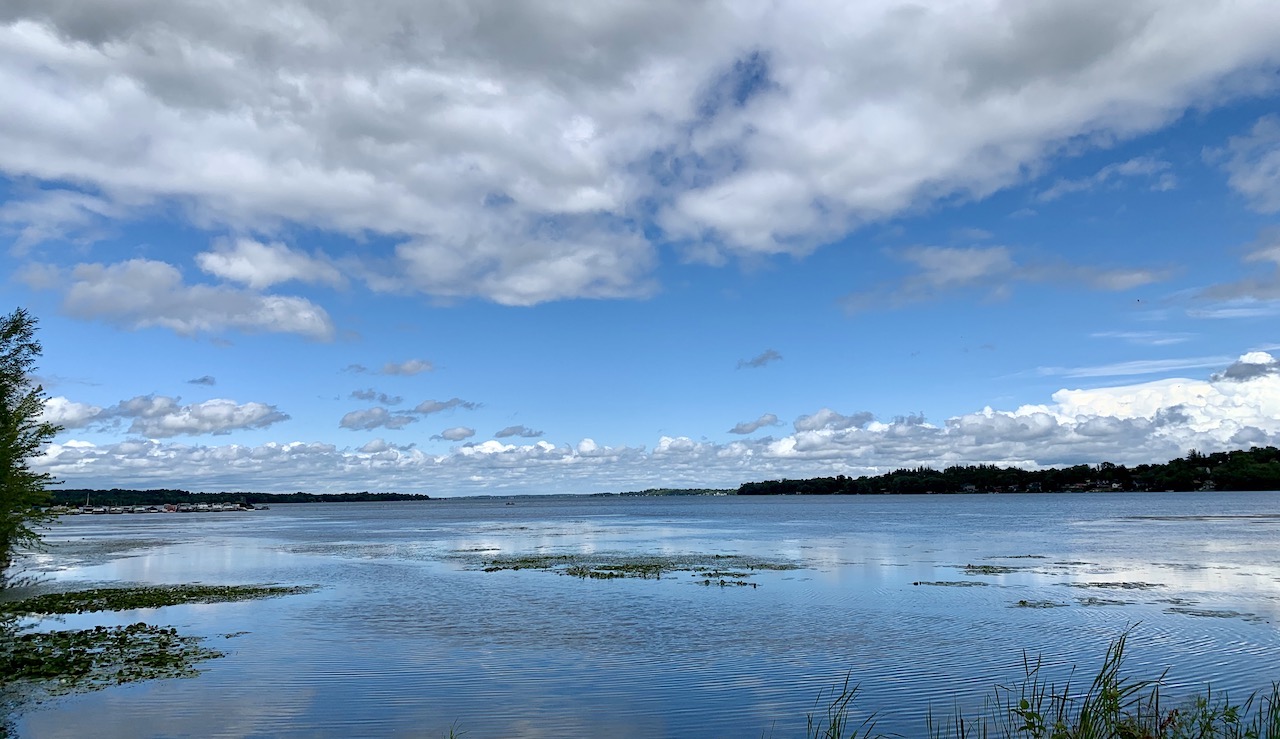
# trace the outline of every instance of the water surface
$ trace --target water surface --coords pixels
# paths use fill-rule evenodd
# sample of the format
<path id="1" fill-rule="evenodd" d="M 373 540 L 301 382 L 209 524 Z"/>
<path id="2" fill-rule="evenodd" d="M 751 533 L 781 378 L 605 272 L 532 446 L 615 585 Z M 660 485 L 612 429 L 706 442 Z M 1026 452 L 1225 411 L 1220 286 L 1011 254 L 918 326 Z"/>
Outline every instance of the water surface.
<path id="1" fill-rule="evenodd" d="M 1168 692 L 1185 694 L 1205 685 L 1243 695 L 1280 677 L 1280 494 L 1276 493 L 1203 493 L 829 497 L 551 498 L 437 500 L 428 503 L 279 505 L 266 512 L 68 517 L 50 532 L 51 550 L 30 560 L 50 589 L 105 583 L 272 583 L 320 585 L 316 592 L 279 599 L 67 617 L 67 626 L 147 620 L 206 636 L 229 656 L 206 663 L 201 677 L 132 685 L 46 702 L 18 718 L 19 737 L 260 736 L 443 736 L 454 723 L 471 737 L 799 737 L 819 694 L 846 679 L 861 685 L 858 708 L 877 712 L 880 730 L 920 735 L 924 711 L 980 706 L 993 685 L 1020 677 L 1025 652 L 1060 678 L 1093 670 L 1110 640 L 1131 628 L 1129 666 L 1148 678 L 1168 667 Z M 652 579 L 587 580 L 540 571 L 482 571 L 488 559 L 537 554 L 606 557 L 739 555 L 795 564 L 800 569 L 749 573 L 753 587 L 706 585 L 689 571 Z"/>

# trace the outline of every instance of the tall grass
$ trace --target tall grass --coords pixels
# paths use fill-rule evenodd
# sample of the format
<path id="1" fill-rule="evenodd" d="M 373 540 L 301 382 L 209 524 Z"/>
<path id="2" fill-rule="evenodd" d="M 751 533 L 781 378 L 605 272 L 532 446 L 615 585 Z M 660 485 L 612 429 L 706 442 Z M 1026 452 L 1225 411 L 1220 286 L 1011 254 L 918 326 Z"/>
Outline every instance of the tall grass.
<path id="1" fill-rule="evenodd" d="M 1273 683 L 1269 689 L 1253 693 L 1242 703 L 1233 703 L 1226 694 L 1216 695 L 1210 689 L 1174 707 L 1162 705 L 1160 690 L 1164 677 L 1136 680 L 1121 673 L 1127 633 L 1116 639 L 1108 648 L 1103 664 L 1083 693 L 1069 682 L 1059 687 L 1043 678 L 1040 663 L 1024 657 L 1024 677 L 1012 685 L 995 687 L 978 716 L 965 716 L 958 705 L 946 719 L 939 719 L 930 711 L 925 718 L 925 734 L 932 739 L 1261 739 L 1280 739 L 1280 683 Z M 887 735 L 871 733 L 875 724 L 873 715 L 854 725 L 850 715 L 859 688 L 847 679 L 839 693 L 833 689 L 821 714 L 809 714 L 807 736 L 813 739 L 868 739 Z"/>

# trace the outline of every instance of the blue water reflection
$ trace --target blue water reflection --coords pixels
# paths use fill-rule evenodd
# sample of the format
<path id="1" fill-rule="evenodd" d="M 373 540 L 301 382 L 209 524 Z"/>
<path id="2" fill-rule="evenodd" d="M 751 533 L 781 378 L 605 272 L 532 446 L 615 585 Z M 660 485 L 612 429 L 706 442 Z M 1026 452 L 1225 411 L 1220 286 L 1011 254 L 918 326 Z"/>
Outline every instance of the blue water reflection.
<path id="1" fill-rule="evenodd" d="M 37 560 L 50 588 L 97 582 L 319 583 L 315 593 L 267 601 L 170 608 L 91 619 L 85 623 L 150 620 L 209 636 L 229 657 L 211 662 L 200 678 L 135 685 L 54 701 L 21 717 L 20 736 L 442 736 L 455 721 L 473 737 L 681 737 L 798 736 L 818 694 L 849 677 L 862 685 L 861 709 L 878 711 L 881 729 L 915 735 L 926 707 L 978 706 L 993 684 L 1019 676 L 1024 652 L 1041 655 L 1052 675 L 1093 669 L 1110 639 L 1132 625 L 1130 667 L 1149 676 L 1168 666 L 1173 693 L 1212 681 L 1216 689 L 1252 690 L 1280 678 L 1273 655 L 1280 654 L 1280 494 L 1196 494 L 795 498 L 572 498 L 434 501 L 430 503 L 276 506 L 266 512 L 69 518 L 54 531 L 52 551 Z M 688 572 L 656 580 L 583 580 L 536 571 L 480 572 L 484 559 L 532 554 L 683 555 L 738 554 L 796 563 L 801 569 L 755 573 L 758 588 L 704 587 Z M 1060 607 L 1018 608 L 1019 601 Z"/>

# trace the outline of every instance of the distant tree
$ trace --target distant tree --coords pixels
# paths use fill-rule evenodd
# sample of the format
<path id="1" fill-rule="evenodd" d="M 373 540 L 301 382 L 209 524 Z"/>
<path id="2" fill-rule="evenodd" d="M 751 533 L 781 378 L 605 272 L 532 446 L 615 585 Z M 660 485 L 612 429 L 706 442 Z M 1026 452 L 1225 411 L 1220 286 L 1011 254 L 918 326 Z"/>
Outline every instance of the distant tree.
<path id="1" fill-rule="evenodd" d="M 3 573 L 11 565 L 14 546 L 35 544 L 39 539 L 37 527 L 49 517 L 39 506 L 46 505 L 49 497 L 46 487 L 52 483 L 52 476 L 31 470 L 29 461 L 61 428 L 42 420 L 44 389 L 35 383 L 31 375 L 42 349 L 35 337 L 36 320 L 20 308 L 0 319 L 0 586 L 3 586 Z"/>

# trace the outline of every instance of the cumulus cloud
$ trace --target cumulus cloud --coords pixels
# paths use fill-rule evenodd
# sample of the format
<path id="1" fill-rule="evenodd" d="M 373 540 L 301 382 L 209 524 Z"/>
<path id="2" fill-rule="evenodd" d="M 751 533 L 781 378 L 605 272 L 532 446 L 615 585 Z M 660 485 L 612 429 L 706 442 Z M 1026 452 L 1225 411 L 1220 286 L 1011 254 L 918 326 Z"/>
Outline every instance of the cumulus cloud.
<path id="1" fill-rule="evenodd" d="M 375 402 L 385 406 L 390 405 L 398 405 L 403 402 L 403 398 L 399 396 L 392 396 L 382 392 L 377 391 L 372 388 L 352 391 L 350 397 L 354 399 Z"/>
<path id="2" fill-rule="evenodd" d="M 214 250 L 197 254 L 194 260 L 204 272 L 258 290 L 289 281 L 327 284 L 337 286 L 346 284 L 342 274 L 324 259 L 302 253 L 278 242 L 266 244 L 247 237 L 234 240 L 221 240 Z"/>
<path id="3" fill-rule="evenodd" d="M 773 362 L 779 361 L 783 358 L 781 354 L 773 349 L 767 349 L 753 358 L 738 361 L 737 366 L 738 369 L 749 368 L 759 368 Z"/>
<path id="4" fill-rule="evenodd" d="M 62 311 L 72 317 L 99 320 L 128 329 L 162 327 L 187 336 L 233 329 L 252 332 L 293 333 L 319 340 L 330 340 L 334 334 L 334 328 L 328 315 L 322 308 L 303 298 L 269 295 L 229 287 L 185 283 L 180 272 L 168 263 L 144 259 L 135 259 L 115 264 L 80 264 L 66 272 L 53 268 L 30 268 L 23 273 L 24 280 L 34 288 L 59 289 L 63 294 Z"/>
<path id="5" fill-rule="evenodd" d="M 874 419 L 873 413 L 861 412 L 846 416 L 828 408 L 823 408 L 813 414 L 799 417 L 794 423 L 794 428 L 798 432 L 821 430 L 840 430 L 859 427 L 865 425 Z"/>
<path id="6" fill-rule="evenodd" d="M 494 439 L 503 438 L 515 437 L 526 438 L 537 438 L 543 435 L 542 431 L 532 429 L 523 425 L 507 426 L 494 434 Z"/>
<path id="7" fill-rule="evenodd" d="M 250 235 L 297 223 L 339 237 L 349 251 L 335 262 L 374 289 L 484 298 L 517 306 L 570 297 L 625 297 L 651 293 L 657 257 L 651 234 L 701 260 L 780 253 L 801 255 L 856 228 L 933 202 L 982 197 L 1023 179 L 1066 144 L 1121 139 L 1154 130 L 1190 107 L 1218 104 L 1224 79 L 1244 90 L 1273 71 L 1280 47 L 1280 9 L 1271 3 L 1054 3 L 924 4 L 815 2 L 806 4 L 664 3 L 427 3 L 391 0 L 363 12 L 290 0 L 212 6 L 192 0 L 138 0 L 124 9 L 67 0 L 7 3 L 0 12 L 0 88 L 7 91 L 0 170 L 8 179 L 75 184 L 89 194 L 8 211 L 6 223 L 28 243 L 105 219 L 120 223 L 146 208 L 179 204 L 199 228 Z M 317 256 L 258 246 L 213 251 L 201 261 L 218 276 L 260 286 L 289 279 L 332 280 Z M 1275 209 L 1270 170 L 1256 166 L 1230 169 L 1234 184 L 1261 209 Z M 1271 150 L 1271 123 L 1230 146 L 1229 163 Z M 369 235 L 395 242 L 390 248 L 350 247 Z M 302 333 L 328 335 L 327 320 L 311 319 Z"/>
<path id="8" fill-rule="evenodd" d="M 1164 269 L 1132 268 L 1106 268 L 1057 262 L 1018 262 L 1008 246 L 964 247 L 913 246 L 897 251 L 895 256 L 911 265 L 914 271 L 895 283 L 888 283 L 872 290 L 850 294 L 841 300 L 849 313 L 881 308 L 893 308 L 939 298 L 946 291 L 967 290 L 980 292 L 990 299 L 1004 297 L 1017 283 L 1075 283 L 1099 290 L 1121 291 L 1164 280 L 1171 273 Z"/>
<path id="9" fill-rule="evenodd" d="M 229 434 L 233 431 L 265 428 L 290 418 L 273 405 L 253 402 L 241 404 L 229 399 L 213 399 L 197 403 L 182 405 L 179 398 L 157 395 L 145 395 L 125 400 L 106 408 L 78 403 L 62 397 L 49 398 L 45 403 L 44 419 L 67 428 L 104 427 L 116 424 L 122 420 L 130 420 L 127 432 L 157 439 L 185 435 Z"/>
<path id="10" fill-rule="evenodd" d="M 797 420 L 793 434 L 716 443 L 675 436 L 661 436 L 651 449 L 603 444 L 587 437 L 575 444 L 481 442 L 460 445 L 441 455 L 375 440 L 353 449 L 304 442 L 211 446 L 133 439 L 102 445 L 60 437 L 32 461 L 36 468 L 81 486 L 145 486 L 179 477 L 193 486 L 232 489 L 347 491 L 375 488 L 446 494 L 497 492 L 590 492 L 635 490 L 653 487 L 733 487 L 744 481 L 784 477 L 878 474 L 902 467 L 995 464 L 1032 468 L 1109 461 L 1131 465 L 1181 456 L 1193 448 L 1206 452 L 1260 445 L 1280 445 L 1280 374 L 1273 354 L 1252 351 L 1209 379 L 1173 378 L 1090 389 L 1061 389 L 1044 402 L 1006 410 L 986 408 L 933 423 L 916 414 L 879 422 L 866 413 L 847 416 L 825 408 Z M 460 441 L 471 437 L 473 430 L 459 426 L 437 435 L 441 440 Z M 51 404 L 49 414 L 83 415 L 86 410 Z"/>
<path id="11" fill-rule="evenodd" d="M 209 375 L 205 375 L 188 380 L 187 384 L 207 386 L 212 386 L 216 385 L 216 378 Z"/>
<path id="12" fill-rule="evenodd" d="M 369 430 L 378 428 L 399 429 L 418 420 L 414 415 L 401 412 L 394 413 L 383 407 L 356 410 L 347 413 L 339 420 L 339 427 L 350 430 Z"/>
<path id="13" fill-rule="evenodd" d="M 468 427 L 461 426 L 448 428 L 437 435 L 430 437 L 435 440 L 462 441 L 475 435 L 475 430 Z"/>
<path id="14" fill-rule="evenodd" d="M 458 408 L 466 410 L 473 410 L 480 407 L 479 403 L 464 400 L 455 397 L 445 401 L 431 400 L 424 401 L 416 406 L 413 410 L 415 413 L 426 415 L 437 413 Z"/>
<path id="15" fill-rule="evenodd" d="M 434 366 L 430 361 L 418 359 L 410 359 L 402 362 L 389 362 L 384 365 L 381 370 L 381 374 L 396 376 L 411 376 L 434 370 Z M 367 371 L 362 367 L 360 371 Z M 359 365 L 352 365 L 358 368 Z"/>
<path id="16" fill-rule="evenodd" d="M 1280 362 L 1267 352 L 1257 351 L 1244 354 L 1235 362 L 1219 373 L 1213 375 L 1212 379 L 1216 381 L 1228 381 L 1243 382 L 1257 378 L 1280 374 Z"/>
<path id="17" fill-rule="evenodd" d="M 414 444 L 400 445 L 394 444 L 383 439 L 379 438 L 366 443 L 357 449 L 360 454 L 379 455 L 393 455 L 397 452 L 404 452 L 414 448 Z"/>
<path id="18" fill-rule="evenodd" d="M 771 413 L 762 414 L 762 415 L 754 421 L 740 422 L 730 429 L 729 433 L 744 435 L 753 433 L 762 428 L 780 425 L 777 416 Z"/>
<path id="19" fill-rule="evenodd" d="M 76 402 L 60 396 L 46 398 L 42 414 L 42 421 L 54 424 L 67 429 L 83 428 L 103 415 L 104 409 L 98 406 Z"/>

